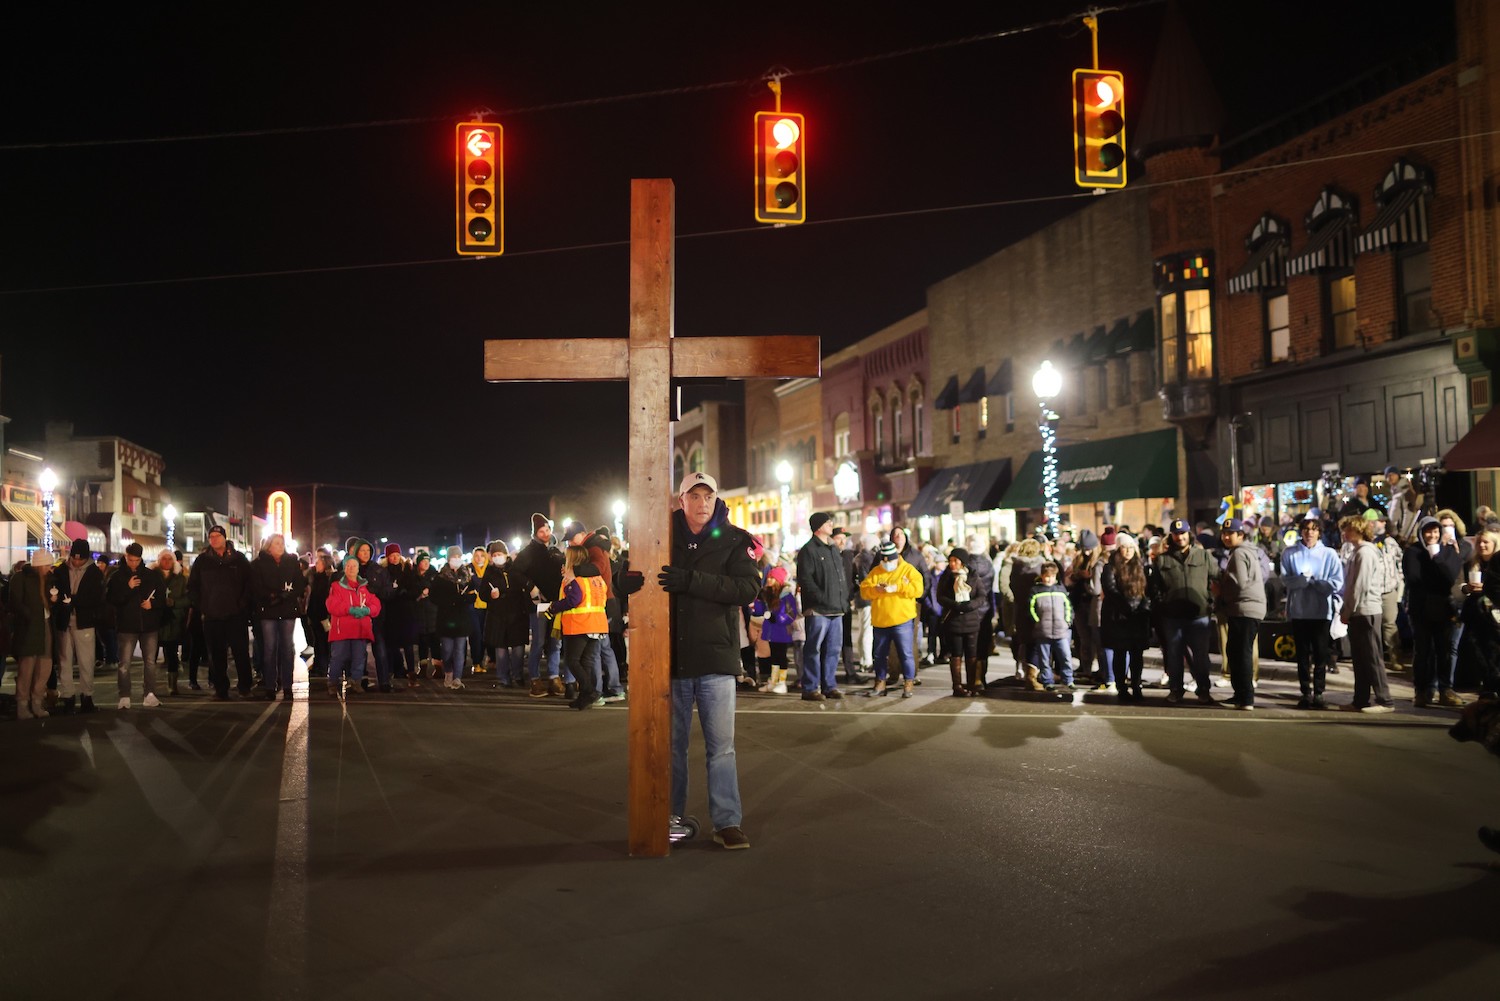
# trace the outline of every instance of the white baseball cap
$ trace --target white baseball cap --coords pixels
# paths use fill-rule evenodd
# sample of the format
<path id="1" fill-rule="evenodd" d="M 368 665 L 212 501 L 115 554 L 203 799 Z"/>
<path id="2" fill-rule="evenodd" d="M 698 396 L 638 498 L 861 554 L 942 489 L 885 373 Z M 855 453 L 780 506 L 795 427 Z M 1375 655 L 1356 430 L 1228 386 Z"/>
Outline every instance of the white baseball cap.
<path id="1" fill-rule="evenodd" d="M 681 482 L 678 492 L 679 496 L 684 495 L 697 486 L 702 485 L 706 486 L 717 495 L 718 487 L 716 479 L 708 474 L 700 472 L 694 472 L 686 475 Z"/>

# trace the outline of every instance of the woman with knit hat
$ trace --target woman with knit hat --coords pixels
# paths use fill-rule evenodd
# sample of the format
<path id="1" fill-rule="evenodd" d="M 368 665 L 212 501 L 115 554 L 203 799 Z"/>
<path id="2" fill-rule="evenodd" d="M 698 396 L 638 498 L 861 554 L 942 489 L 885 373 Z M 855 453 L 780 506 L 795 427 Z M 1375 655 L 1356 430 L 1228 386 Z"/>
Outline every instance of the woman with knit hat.
<path id="1" fill-rule="evenodd" d="M 493 540 L 487 547 L 490 560 L 488 573 L 491 577 L 484 628 L 484 643 L 494 656 L 497 682 L 503 687 L 524 687 L 527 683 L 524 649 L 530 630 L 529 618 L 533 608 L 528 596 L 529 582 L 509 564 L 509 549 L 502 540 Z"/>
<path id="2" fill-rule="evenodd" d="M 432 669 L 435 678 L 438 674 L 441 655 L 441 648 L 437 632 L 437 619 L 436 608 L 430 598 L 431 583 L 437 577 L 437 571 L 432 568 L 432 556 L 424 550 L 418 550 L 414 562 L 417 570 L 418 650 L 418 661 L 415 676 L 419 680 L 427 669 Z"/>
<path id="3" fill-rule="evenodd" d="M 356 554 L 350 553 L 344 559 L 342 565 L 343 573 L 338 582 L 331 586 L 325 605 L 329 615 L 331 655 L 327 687 L 328 695 L 336 697 L 340 695 L 342 683 L 347 676 L 348 684 L 346 694 L 358 692 L 364 677 L 367 645 L 374 640 L 372 621 L 381 611 L 381 601 L 370 589 L 366 580 L 360 576 L 360 562 Z"/>
<path id="4" fill-rule="evenodd" d="M 393 675 L 406 681 L 409 689 L 418 669 L 416 649 L 420 622 L 416 599 L 420 591 L 420 577 L 414 563 L 406 559 L 399 545 L 395 543 L 388 543 L 384 551 L 383 564 L 390 583 L 390 589 L 382 617 L 386 657 Z"/>
<path id="5" fill-rule="evenodd" d="M 1111 656 L 1104 661 L 1105 682 L 1116 686 L 1120 703 L 1143 701 L 1142 680 L 1144 650 L 1149 645 L 1152 626 L 1151 604 L 1147 592 L 1147 573 L 1136 539 L 1122 531 L 1116 538 L 1116 546 L 1101 574 L 1101 645 L 1111 651 Z"/>

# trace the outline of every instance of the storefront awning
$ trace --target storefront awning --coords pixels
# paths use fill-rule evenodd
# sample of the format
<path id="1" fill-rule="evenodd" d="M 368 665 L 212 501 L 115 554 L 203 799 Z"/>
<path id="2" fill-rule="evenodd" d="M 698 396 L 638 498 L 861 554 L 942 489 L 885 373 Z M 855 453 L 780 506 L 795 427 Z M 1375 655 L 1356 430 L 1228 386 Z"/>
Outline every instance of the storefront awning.
<path id="1" fill-rule="evenodd" d="M 991 378 L 986 390 L 986 396 L 1003 396 L 1012 392 L 1013 388 L 1012 361 L 1007 358 L 999 367 Z"/>
<path id="2" fill-rule="evenodd" d="M 1353 266 L 1353 215 L 1341 212 L 1323 223 L 1311 236 L 1307 245 L 1300 254 L 1290 259 L 1287 264 L 1287 273 L 1293 276 L 1325 269 L 1336 270 L 1346 269 Z"/>
<path id="3" fill-rule="evenodd" d="M 1058 447 L 1059 503 L 1065 504 L 1175 497 L 1178 489 L 1176 431 L 1167 430 Z M 1007 509 L 1038 509 L 1044 506 L 1042 487 L 1043 455 L 1034 451 L 1026 459 L 998 506 Z"/>
<path id="4" fill-rule="evenodd" d="M 1444 468 L 1451 470 L 1470 470 L 1500 468 L 1500 408 L 1494 408 L 1484 415 L 1458 442 L 1443 459 Z"/>
<path id="5" fill-rule="evenodd" d="M 1010 482 L 1011 463 L 1008 458 L 938 470 L 920 490 L 907 509 L 907 518 L 934 517 L 950 513 L 952 502 L 962 502 L 965 512 L 990 510 L 1001 506 L 999 501 Z"/>
<path id="6" fill-rule="evenodd" d="M 977 403 L 986 396 L 986 380 L 983 366 L 975 369 L 958 395 L 958 403 Z"/>
<path id="7" fill-rule="evenodd" d="M 1139 312 L 1128 324 L 1117 324 L 1110 336 L 1109 352 L 1115 357 L 1137 351 L 1149 351 L 1155 348 L 1155 310 L 1150 309 Z"/>
<path id="8" fill-rule="evenodd" d="M 1427 188 L 1413 186 L 1401 189 L 1380 209 L 1370 226 L 1360 233 L 1356 241 L 1356 252 L 1363 253 L 1375 250 L 1385 250 L 1428 242 Z"/>
<path id="9" fill-rule="evenodd" d="M 934 400 L 934 409 L 939 410 L 949 410 L 957 406 L 959 389 L 957 377 L 952 375 Z"/>
<path id="10" fill-rule="evenodd" d="M 1228 280 L 1228 294 L 1248 293 L 1266 289 L 1284 287 L 1287 268 L 1287 243 L 1284 237 L 1272 236 L 1267 238 L 1253 250 L 1244 266 Z"/>
<path id="11" fill-rule="evenodd" d="M 28 534 L 32 537 L 36 545 L 40 545 L 45 537 L 45 513 L 43 508 L 39 506 L 6 502 L 0 505 L 11 518 L 26 525 Z M 67 550 L 71 545 L 71 538 L 63 532 L 61 525 L 54 521 L 52 536 L 54 549 Z"/>

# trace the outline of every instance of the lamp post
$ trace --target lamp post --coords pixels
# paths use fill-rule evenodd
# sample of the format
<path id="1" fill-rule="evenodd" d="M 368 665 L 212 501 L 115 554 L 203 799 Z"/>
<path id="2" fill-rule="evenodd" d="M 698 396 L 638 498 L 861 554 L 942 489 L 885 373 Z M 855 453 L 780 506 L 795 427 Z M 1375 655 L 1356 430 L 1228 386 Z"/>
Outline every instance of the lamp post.
<path id="1" fill-rule="evenodd" d="M 780 525 L 781 537 L 777 547 L 784 552 L 790 536 L 789 507 L 789 489 L 793 474 L 793 468 L 787 460 L 782 460 L 775 465 L 774 474 L 780 485 Z"/>
<path id="2" fill-rule="evenodd" d="M 50 467 L 45 467 L 40 474 L 38 482 L 43 494 L 44 518 L 44 524 L 42 546 L 50 555 L 53 551 L 53 528 L 54 492 L 58 482 L 58 477 Z"/>
<path id="3" fill-rule="evenodd" d="M 178 514 L 177 510 L 174 505 L 168 504 L 164 509 L 163 514 L 166 521 L 165 531 L 166 541 L 166 548 L 170 549 L 174 549 L 175 530 L 175 520 Z"/>
<path id="4" fill-rule="evenodd" d="M 1044 360 L 1032 379 L 1032 388 L 1039 401 L 1040 411 L 1039 429 L 1041 433 L 1044 459 L 1043 479 L 1045 520 L 1049 529 L 1055 531 L 1059 516 L 1056 433 L 1054 423 L 1059 415 L 1051 409 L 1050 403 L 1060 393 L 1062 386 L 1062 376 L 1049 360 Z"/>
<path id="5" fill-rule="evenodd" d="M 617 499 L 612 504 L 611 509 L 614 520 L 614 529 L 616 538 L 623 539 L 623 519 L 627 509 L 627 503 L 622 499 Z"/>

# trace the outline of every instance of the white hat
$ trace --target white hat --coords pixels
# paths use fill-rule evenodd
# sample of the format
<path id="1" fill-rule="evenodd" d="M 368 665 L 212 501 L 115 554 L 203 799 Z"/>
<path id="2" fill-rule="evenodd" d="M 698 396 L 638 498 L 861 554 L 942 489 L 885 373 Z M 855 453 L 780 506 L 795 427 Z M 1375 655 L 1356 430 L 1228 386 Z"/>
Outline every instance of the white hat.
<path id="1" fill-rule="evenodd" d="M 694 472 L 686 475 L 681 482 L 678 492 L 679 496 L 684 495 L 697 486 L 702 485 L 706 486 L 717 495 L 718 487 L 716 479 L 707 473 Z"/>
<path id="2" fill-rule="evenodd" d="M 1139 543 L 1135 537 L 1127 533 L 1117 533 L 1115 540 L 1116 548 L 1126 548 L 1124 547 L 1139 549 Z"/>

